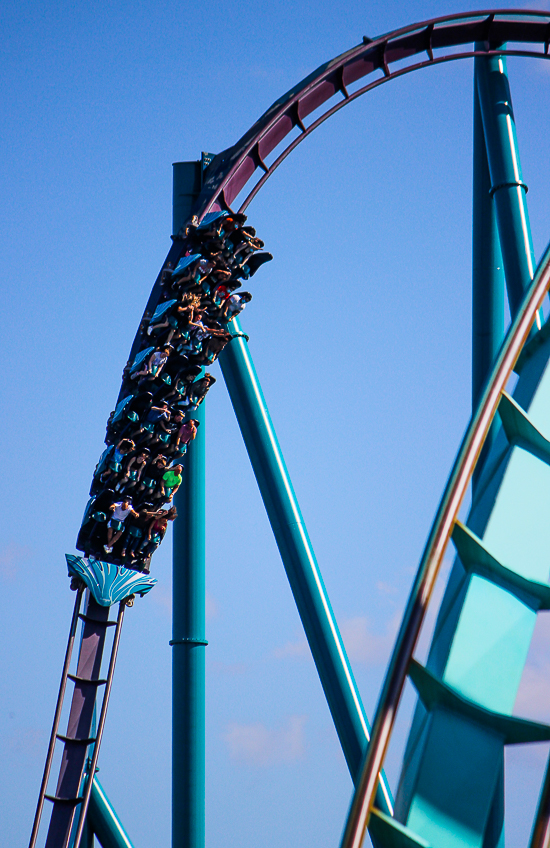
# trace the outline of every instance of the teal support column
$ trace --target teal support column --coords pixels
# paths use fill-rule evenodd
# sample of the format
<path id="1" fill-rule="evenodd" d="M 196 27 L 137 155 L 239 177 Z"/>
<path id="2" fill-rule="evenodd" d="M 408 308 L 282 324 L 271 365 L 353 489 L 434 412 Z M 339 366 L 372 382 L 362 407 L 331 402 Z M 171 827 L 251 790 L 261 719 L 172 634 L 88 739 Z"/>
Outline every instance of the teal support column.
<path id="1" fill-rule="evenodd" d="M 80 844 L 80 848 L 94 848 L 95 843 L 94 839 L 94 835 L 93 831 L 89 822 L 89 816 L 88 814 L 84 827 L 82 835 Z M 110 846 L 102 846 L 102 848 L 110 848 Z"/>
<path id="2" fill-rule="evenodd" d="M 133 845 L 108 798 L 103 788 L 95 775 L 93 783 L 87 818 L 92 831 L 97 837 L 102 848 L 133 848 Z"/>
<path id="3" fill-rule="evenodd" d="M 511 315 L 515 318 L 525 292 L 534 276 L 535 262 L 526 198 L 527 187 L 523 183 L 511 96 L 505 57 L 476 57 L 475 62 L 475 78 L 481 111 L 491 182 L 491 193 L 494 199 Z M 483 49 L 483 45 L 476 45 L 476 49 Z"/>
<path id="4" fill-rule="evenodd" d="M 226 346 L 219 358 L 224 377 L 271 525 L 291 587 L 351 775 L 353 780 L 357 779 L 369 737 L 370 729 L 319 569 L 293 489 L 246 342 L 242 334 Z M 386 779 L 383 775 L 377 797 L 377 806 L 386 813 L 392 814 L 392 799 Z M 240 333 L 239 323 L 235 318 L 229 328 L 234 333 Z"/>
<path id="5" fill-rule="evenodd" d="M 172 233 L 176 235 L 189 218 L 192 207 L 201 190 L 202 184 L 202 161 L 190 161 L 173 163 L 173 174 Z"/>
<path id="6" fill-rule="evenodd" d="M 472 250 L 472 408 L 476 408 L 486 381 L 504 337 L 505 328 L 504 317 L 505 283 L 503 265 L 488 163 L 477 88 L 474 84 L 473 157 L 473 227 Z M 473 477 L 474 491 L 488 453 L 494 440 L 497 428 L 493 425 L 484 446 Z"/>
<path id="7" fill-rule="evenodd" d="M 205 543 L 205 427 L 204 402 L 193 416 L 201 422 L 196 438 L 189 446 L 185 457 L 183 482 L 174 500 L 179 513 L 173 525 L 173 567 L 172 696 L 172 848 L 204 848 L 205 836 Z M 177 233 L 188 217 L 194 190 L 192 180 L 200 163 L 176 163 L 174 167 L 174 193 L 173 232 Z"/>
<path id="8" fill-rule="evenodd" d="M 171 644 L 173 649 L 172 670 L 173 700 L 172 725 L 172 848 L 200 848 L 204 846 L 205 830 L 205 647 L 205 486 L 204 463 L 205 459 L 204 403 L 193 416 L 200 421 L 196 439 L 188 446 L 182 484 L 174 500 L 179 514 L 173 525 L 173 632 Z"/>

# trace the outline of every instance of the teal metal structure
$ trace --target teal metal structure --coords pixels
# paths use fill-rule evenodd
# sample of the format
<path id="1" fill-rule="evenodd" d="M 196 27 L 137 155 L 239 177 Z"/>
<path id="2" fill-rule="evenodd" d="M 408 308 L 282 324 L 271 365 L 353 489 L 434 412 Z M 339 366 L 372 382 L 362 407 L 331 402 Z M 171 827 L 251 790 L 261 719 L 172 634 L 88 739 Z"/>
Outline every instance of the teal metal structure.
<path id="1" fill-rule="evenodd" d="M 534 256 L 505 58 L 475 58 L 474 131 L 473 399 L 476 406 L 504 336 L 502 264 L 505 269 L 511 315 L 515 315 L 534 274 Z M 420 691 L 421 702 L 411 732 L 398 794 L 397 817 L 433 844 L 493 847 L 504 842 L 504 741 L 496 736 L 493 722 L 482 727 L 447 710 L 427 707 Z M 465 553 L 461 549 L 442 606 L 427 666 L 441 681 L 480 706 L 507 714 L 511 713 L 536 615 L 502 587 L 496 587 L 487 576 L 473 576 L 465 570 Z M 512 471 L 505 432 L 485 442 L 485 463 L 478 463 L 474 489 L 476 497 L 467 524 L 479 533 L 490 528 L 490 540 L 500 538 L 500 551 L 509 568 L 512 561 L 520 573 L 526 569 L 518 542 L 515 563 L 509 545 L 524 539 L 525 526 L 540 495 L 544 500 L 544 487 L 526 485 L 532 458 L 517 448 Z M 526 376 L 517 388 L 527 406 L 540 374 L 526 387 Z M 440 740 L 451 737 L 457 748 L 450 758 Z M 523 492 L 522 519 L 518 521 L 518 505 L 512 492 Z M 504 476 L 494 505 L 496 468 Z M 437 784 L 437 775 L 445 775 L 445 800 Z M 543 582 L 548 578 L 548 568 L 531 574 Z M 484 763 L 478 767 L 474 786 L 471 763 Z M 475 803 L 465 803 L 464 791 Z M 487 480 L 494 480 L 489 494 Z"/>
<path id="2" fill-rule="evenodd" d="M 503 760 L 505 744 L 550 739 L 548 727 L 510 717 L 537 610 L 543 605 L 545 574 L 493 552 L 498 538 L 523 537 L 533 511 L 532 456 L 540 465 L 546 442 L 525 413 L 539 390 L 548 355 L 546 348 L 519 379 L 516 395 L 522 401 L 502 400 L 500 411 L 503 427 L 494 424 L 476 469 L 474 501 L 467 527 L 456 527 L 453 538 L 459 555 L 444 600 L 426 670 L 413 662 L 409 674 L 420 695 L 400 781 L 395 819 L 389 789 L 382 773 L 371 834 L 378 845 L 427 844 L 456 848 L 495 848 L 503 843 L 504 801 Z M 473 402 L 476 406 L 504 337 L 504 280 L 512 318 L 516 315 L 534 274 L 534 257 L 505 61 L 502 57 L 475 58 L 474 127 L 473 356 Z M 234 338 L 219 358 L 223 374 L 353 780 L 357 785 L 369 731 L 368 724 L 248 349 L 248 342 L 235 318 L 231 325 Z M 522 488 L 524 518 L 512 529 L 510 494 Z"/>
<path id="3" fill-rule="evenodd" d="M 502 840 L 504 805 L 502 775 L 504 745 L 550 738 L 550 729 L 525 722 L 521 738 L 512 726 L 520 720 L 511 716 L 537 612 L 548 603 L 548 565 L 544 516 L 550 505 L 550 450 L 544 453 L 541 445 L 550 446 L 539 433 L 550 433 L 550 370 L 548 366 L 550 347 L 547 341 L 523 366 L 513 400 L 504 395 L 499 411 L 503 426 L 482 470 L 466 527 L 457 526 L 452 536 L 458 556 L 443 600 L 427 664 L 431 677 L 410 673 L 421 698 L 411 730 L 396 801 L 396 817 L 418 836 L 433 845 L 456 846 L 494 846 Z"/>
<path id="4" fill-rule="evenodd" d="M 105 791 L 96 776 L 94 776 L 90 799 L 88 817 L 92 832 L 98 839 L 103 848 L 135 848 L 115 811 Z"/>
<path id="5" fill-rule="evenodd" d="M 481 114 L 491 182 L 490 193 L 494 200 L 511 314 L 515 315 L 534 275 L 535 261 L 526 199 L 527 187 L 523 181 L 510 88 L 507 72 L 506 56 L 485 58 L 477 57 L 475 61 L 475 83 L 481 109 Z"/>
<path id="6" fill-rule="evenodd" d="M 205 442 L 204 423 L 204 404 L 196 416 L 201 422 L 195 439 L 188 449 L 183 483 L 175 498 L 179 518 L 174 524 L 173 539 L 173 631 L 171 643 L 172 649 L 172 848 L 198 848 L 204 844 L 205 832 L 205 647 L 207 643 L 205 637 L 205 470 L 204 461 Z"/>
<path id="7" fill-rule="evenodd" d="M 220 356 L 223 373 L 283 561 L 352 777 L 357 777 L 369 736 L 369 725 L 337 625 L 285 465 L 251 358 L 247 349 L 238 322 L 235 318 L 231 325 L 235 338 Z M 196 438 L 189 446 L 186 456 L 184 481 L 175 499 L 179 514 L 173 533 L 173 625 L 172 800 L 172 848 L 203 848 L 205 835 L 204 699 L 205 601 L 205 460 L 204 403 L 195 415 L 201 421 Z M 200 187 L 200 162 L 174 163 L 173 230 L 176 234 L 188 219 L 190 203 Z M 387 813 L 392 814 L 392 798 L 386 779 L 383 775 L 378 804 Z"/>
<path id="8" fill-rule="evenodd" d="M 200 421 L 196 437 L 187 450 L 182 484 L 174 500 L 179 513 L 173 532 L 173 609 L 172 654 L 172 848 L 203 848 L 205 840 L 205 648 L 207 644 L 205 634 L 205 409 L 204 402 L 193 416 Z M 174 163 L 173 216 L 173 232 L 177 233 L 188 219 L 190 206 L 201 187 L 201 162 Z"/>
<path id="9" fill-rule="evenodd" d="M 473 137 L 473 209 L 472 232 L 472 408 L 476 409 L 505 333 L 505 300 L 506 290 L 502 256 L 493 197 L 477 86 L 474 84 Z M 494 425 L 485 442 L 481 456 L 474 473 L 473 482 L 474 488 L 498 429 Z M 473 65 L 486 60 L 476 58 Z"/>
<path id="10" fill-rule="evenodd" d="M 367 825 L 382 845 L 428 845 L 449 848 L 493 848 L 504 843 L 504 746 L 550 739 L 550 727 L 511 716 L 537 614 L 549 601 L 546 517 L 550 503 L 550 337 L 546 326 L 529 344 L 514 368 L 519 376 L 513 399 L 502 388 L 498 409 L 501 427 L 490 442 L 474 484 L 472 504 L 465 526 L 455 518 L 451 537 L 458 554 L 443 598 L 425 669 L 412 658 L 418 632 L 408 624 L 422 619 L 428 592 L 421 589 L 419 570 L 385 682 L 373 726 L 373 740 L 349 814 L 342 842 L 343 848 L 359 848 Z M 533 266 L 532 245 L 506 68 L 503 58 L 476 58 L 474 224 L 480 228 L 474 234 L 474 318 L 473 355 L 474 399 L 487 403 L 485 386 L 501 331 L 502 280 L 492 206 L 486 195 L 494 198 L 512 319 L 522 317 L 525 290 L 532 289 Z M 371 808 L 371 799 L 406 672 L 418 692 L 419 700 L 410 732 L 396 798 L 395 820 Z M 449 508 L 443 500 L 435 525 Z"/>
<path id="11" fill-rule="evenodd" d="M 352 779 L 356 780 L 369 738 L 370 728 L 306 528 L 286 467 L 248 347 L 248 343 L 235 317 L 230 326 L 234 338 L 221 354 L 220 361 L 223 374 L 268 516 L 281 556 Z M 382 774 L 378 801 L 379 807 L 390 815 L 393 811 L 393 803 L 386 779 Z"/>
<path id="12" fill-rule="evenodd" d="M 493 195 L 478 92 L 475 79 L 478 74 L 477 65 L 486 60 L 479 57 L 474 59 L 473 126 L 472 287 L 472 410 L 476 409 L 505 335 L 505 310 L 506 284 Z M 497 785 L 489 830 L 493 833 L 492 843 L 504 847 L 504 762 L 499 768 Z M 498 433 L 498 423 L 493 423 L 484 445 L 472 478 L 472 492 L 475 492 L 486 460 Z"/>

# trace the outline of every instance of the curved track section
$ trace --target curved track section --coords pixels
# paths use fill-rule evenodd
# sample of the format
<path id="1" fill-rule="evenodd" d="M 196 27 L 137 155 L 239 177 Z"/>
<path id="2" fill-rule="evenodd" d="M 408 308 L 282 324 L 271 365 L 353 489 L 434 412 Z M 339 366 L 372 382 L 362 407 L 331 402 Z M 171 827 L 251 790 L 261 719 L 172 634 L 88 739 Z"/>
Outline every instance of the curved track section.
<path id="1" fill-rule="evenodd" d="M 412 71 L 444 62 L 481 55 L 501 54 L 548 58 L 550 34 L 550 14 L 538 11 L 498 10 L 438 18 L 393 31 L 374 40 L 364 38 L 364 43 L 321 66 L 271 106 L 237 144 L 215 157 L 209 168 L 209 174 L 199 201 L 197 214 L 208 212 L 216 203 L 222 208 L 230 205 L 258 169 L 264 174 L 242 203 L 241 210 L 245 209 L 267 179 L 290 152 L 308 135 L 335 112 L 375 87 Z M 268 166 L 265 160 L 296 127 L 302 133 Z M 335 96 L 341 99 L 306 127 L 305 119 Z M 378 73 L 378 78 L 350 94 L 347 88 L 362 78 Z M 487 49 L 460 51 L 455 49 L 473 42 L 483 42 Z M 518 46 L 538 44 L 543 48 L 537 52 Z M 518 45 L 517 49 L 498 50 L 505 42 Z M 426 53 L 427 59 L 415 62 L 411 59 Z"/>
<path id="2" fill-rule="evenodd" d="M 209 212 L 220 209 L 231 211 L 231 205 L 240 192 L 260 174 L 238 210 L 244 211 L 269 178 L 286 157 L 322 123 L 342 108 L 370 90 L 413 71 L 451 61 L 478 56 L 503 55 L 548 59 L 550 42 L 550 12 L 518 10 L 495 10 L 441 17 L 398 29 L 373 40 L 365 37 L 363 43 L 322 65 L 275 102 L 233 146 L 215 156 L 204 172 L 203 188 L 192 212 L 200 220 Z M 153 312 L 160 298 L 162 277 L 166 265 L 176 266 L 184 252 L 177 236 L 174 241 L 152 291 L 145 311 Z M 351 92 L 348 88 L 368 76 L 375 77 L 370 82 Z M 278 147 L 297 129 L 300 134 L 277 154 Z M 139 350 L 142 336 L 139 332 L 132 347 L 132 356 Z M 307 119 L 326 104 L 328 108 L 309 123 Z M 485 44 L 483 51 L 470 48 L 474 42 Z M 498 49 L 505 43 L 516 48 Z M 272 162 L 267 161 L 271 153 L 276 156 Z M 470 49 L 460 50 L 463 45 L 468 45 Z M 538 50 L 528 48 L 537 44 Z"/>
<path id="3" fill-rule="evenodd" d="M 360 848 L 373 807 L 376 787 L 407 675 L 411 677 L 424 705 L 413 724 L 404 770 L 409 759 L 408 787 L 401 780 L 399 803 L 404 820 L 416 819 L 416 833 L 406 834 L 413 843 L 435 836 L 433 832 L 443 827 L 453 845 L 462 844 L 457 819 L 442 814 L 436 802 L 419 814 L 418 796 L 437 795 L 433 758 L 430 790 L 420 785 L 429 733 L 427 714 L 432 718 L 436 706 L 453 715 L 467 715 L 466 724 L 482 726 L 498 741 L 486 778 L 494 780 L 504 743 L 550 740 L 550 729 L 524 721 L 522 736 L 511 713 L 534 623 L 534 614 L 523 623 L 522 644 L 510 664 L 504 656 L 509 619 L 492 620 L 491 607 L 505 616 L 512 613 L 493 599 L 486 599 L 472 615 L 478 620 L 468 628 L 469 645 L 460 644 L 460 621 L 473 597 L 472 583 L 477 577 L 533 613 L 548 608 L 550 589 L 547 583 L 548 564 L 540 555 L 541 540 L 528 531 L 540 463 L 548 470 L 550 443 L 539 431 L 539 419 L 549 428 L 547 415 L 550 348 L 548 325 L 529 344 L 517 364 L 537 314 L 550 287 L 550 252 L 548 248 L 496 361 L 491 377 L 463 440 L 437 512 L 411 593 L 389 666 L 372 729 L 371 740 L 343 838 L 342 848 Z M 412 659 L 441 564 L 452 537 L 459 556 L 447 587 L 430 652 L 427 671 Z M 498 409 L 504 428 L 489 457 L 465 529 L 457 517 L 483 444 Z M 478 656 L 478 647 L 471 641 L 475 627 L 486 655 L 473 674 L 463 656 L 468 651 Z M 388 829 L 394 827 L 386 817 L 376 816 L 375 832 L 382 831 L 383 842 L 388 843 Z M 504 389 L 514 369 L 521 371 L 513 400 Z M 441 753 L 449 760 L 461 760 L 460 733 L 454 729 L 458 748 Z M 463 655 L 460 673 L 449 669 L 453 649 Z M 447 783 L 438 799 L 444 807 L 454 790 Z M 508 680 L 509 691 L 500 691 L 494 672 Z M 478 754 L 485 741 L 479 735 L 473 746 Z M 526 510 L 520 501 L 530 489 L 531 497 Z M 494 781 L 484 799 L 490 808 Z M 535 832 L 546 832 L 548 821 L 545 828 L 537 821 Z M 495 640 L 499 651 L 491 650 L 491 639 Z M 469 745 L 463 756 L 473 757 Z M 488 643 L 485 631 L 493 626 Z M 479 678 L 481 669 L 490 680 Z M 482 810 L 487 823 L 488 810 Z"/>
<path id="4" fill-rule="evenodd" d="M 487 717 L 487 705 L 471 700 L 464 706 L 464 694 L 437 677 L 437 661 L 432 669 L 421 669 L 412 656 L 442 560 L 451 537 L 457 549 L 461 568 L 476 577 L 480 574 L 533 610 L 550 607 L 550 588 L 537 576 L 515 572 L 485 548 L 485 540 L 476 534 L 486 526 L 464 528 L 458 521 L 458 511 L 497 409 L 504 424 L 499 458 L 480 498 L 487 497 L 486 519 L 498 498 L 513 451 L 523 450 L 545 464 L 550 464 L 550 442 L 538 431 L 527 410 L 546 374 L 550 350 L 550 334 L 545 327 L 529 345 L 523 356 L 532 391 L 516 401 L 505 395 L 506 383 L 526 343 L 537 311 L 550 288 L 550 254 L 548 250 L 504 343 L 487 388 L 468 429 L 442 499 L 410 597 L 377 710 L 371 742 L 344 836 L 344 848 L 359 848 L 369 821 L 383 761 L 406 676 L 410 676 L 419 692 L 425 714 L 442 705 L 446 711 L 467 713 L 470 720 L 496 728 L 503 739 L 550 738 L 550 730 L 541 726 L 519 731 L 509 715 L 493 712 Z M 239 209 L 245 209 L 280 163 L 326 119 L 369 90 L 412 71 L 461 58 L 502 55 L 548 58 L 550 39 L 550 12 L 501 10 L 439 18 L 394 31 L 375 40 L 364 38 L 363 43 L 325 64 L 280 98 L 234 146 L 215 157 L 204 173 L 204 185 L 192 213 L 204 224 L 206 214 L 232 213 L 231 205 L 249 182 L 254 182 Z M 104 723 L 118 640 L 114 641 L 107 681 L 98 679 L 108 614 L 103 608 L 91 617 L 89 606 L 85 618 L 84 643 L 90 642 L 90 651 L 81 649 L 67 736 L 58 735 L 59 711 L 66 683 L 74 630 L 72 626 L 51 743 L 33 833 L 34 840 L 45 795 L 54 741 L 59 738 L 66 744 L 56 795 L 49 797 L 54 806 L 47 846 L 54 848 L 68 844 L 77 806 L 83 811 L 75 840 L 79 843 L 92 784 L 79 796 L 88 745 L 95 743 L 91 771 L 95 766 Z M 414 799 L 401 788 L 402 825 L 377 811 L 372 821 L 377 842 L 386 847 L 424 845 L 431 835 L 407 828 Z M 163 298 L 163 283 L 190 249 L 184 232 L 173 236 L 174 241 L 145 309 L 150 319 L 142 321 L 130 355 L 130 365 L 145 346 L 147 325 Z M 96 739 L 91 739 L 92 716 L 98 685 L 107 684 Z M 543 798 L 536 833 L 548 833 L 550 783 Z M 350 91 L 361 79 L 371 76 L 371 81 Z M 484 49 L 460 50 L 473 42 Z M 425 717 L 420 709 L 415 724 L 422 724 Z M 122 623 L 122 604 L 117 625 L 117 637 Z M 457 594 L 451 580 L 449 584 L 452 598 Z M 283 144 L 296 129 L 300 134 Z M 452 846 L 467 844 L 456 839 Z"/>

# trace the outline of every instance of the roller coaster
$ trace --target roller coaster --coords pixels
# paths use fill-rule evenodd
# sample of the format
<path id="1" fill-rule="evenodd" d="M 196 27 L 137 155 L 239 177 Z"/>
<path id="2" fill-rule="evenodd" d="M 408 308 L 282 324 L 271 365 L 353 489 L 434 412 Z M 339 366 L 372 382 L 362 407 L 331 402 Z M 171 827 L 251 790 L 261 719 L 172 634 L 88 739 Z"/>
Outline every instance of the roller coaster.
<path id="1" fill-rule="evenodd" d="M 550 281 L 550 247 L 535 264 L 506 63 L 507 56 L 548 59 L 550 44 L 550 12 L 497 10 L 437 18 L 369 39 L 320 67 L 274 103 L 233 147 L 195 163 L 179 163 L 174 170 L 174 226 L 171 247 L 152 290 L 124 370 L 122 388 L 107 425 L 107 446 L 96 468 L 76 548 L 85 556 L 66 555 L 75 602 L 48 750 L 29 846 L 35 848 L 44 832 L 46 848 L 90 848 L 96 837 L 104 848 L 132 845 L 96 776 L 125 610 L 155 587 L 148 564 L 177 509 L 174 531 L 173 711 L 173 848 L 200 848 L 204 841 L 204 436 L 200 424 L 209 381 L 203 369 L 218 358 L 355 789 L 343 831 L 341 848 L 360 848 L 367 833 L 378 848 L 496 848 L 504 839 L 504 750 L 507 745 L 550 741 L 550 726 L 511 715 L 538 611 L 550 609 L 546 521 L 550 504 L 550 324 L 545 318 Z M 408 73 L 445 62 L 474 58 L 473 356 L 473 412 L 434 519 L 395 642 L 371 730 L 276 437 L 238 315 L 251 296 L 238 290 L 270 257 L 243 213 L 285 158 L 325 120 L 368 91 Z M 394 799 L 382 768 L 406 680 L 411 680 L 418 697 Z M 456 555 L 439 610 L 426 664 L 414 657 L 442 562 L 452 542 Z M 550 769 L 548 765 L 532 830 L 530 848 L 547 848 L 550 841 Z M 73 685 L 66 733 L 59 730 L 68 685 Z M 57 743 L 63 746 L 57 784 L 49 791 Z M 472 502 L 466 518 L 458 519 L 468 491 Z M 502 315 L 505 296 L 512 321 L 506 330 Z M 79 621 L 81 628 L 76 666 L 71 671 Z M 103 660 L 109 629 L 114 628 L 109 657 Z M 47 802 L 52 806 L 49 822 L 40 828 Z"/>

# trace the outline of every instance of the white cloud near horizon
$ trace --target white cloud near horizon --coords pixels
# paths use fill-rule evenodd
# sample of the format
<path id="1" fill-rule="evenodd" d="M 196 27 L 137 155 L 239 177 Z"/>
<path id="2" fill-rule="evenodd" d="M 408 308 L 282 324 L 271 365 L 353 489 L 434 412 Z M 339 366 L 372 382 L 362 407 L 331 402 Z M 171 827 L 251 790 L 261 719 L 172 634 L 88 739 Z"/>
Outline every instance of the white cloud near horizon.
<path id="1" fill-rule="evenodd" d="M 233 677 L 237 676 L 241 676 L 249 671 L 249 665 L 243 662 L 239 662 L 229 663 L 217 660 L 209 660 L 207 667 L 208 672 L 218 675 L 225 675 Z"/>
<path id="2" fill-rule="evenodd" d="M 164 614 L 171 619 L 172 615 L 172 592 L 171 587 L 161 586 L 156 586 L 151 594 L 151 596 L 156 606 L 161 609 Z M 215 598 L 206 592 L 205 603 L 205 615 L 206 623 L 217 617 L 219 611 L 219 607 Z"/>
<path id="3" fill-rule="evenodd" d="M 370 667 L 379 665 L 387 662 L 400 619 L 400 613 L 394 615 L 385 624 L 381 632 L 367 616 L 358 616 L 344 620 L 341 625 L 341 633 L 350 661 Z"/>
<path id="4" fill-rule="evenodd" d="M 20 565 L 26 562 L 29 558 L 32 550 L 27 546 L 22 546 L 12 541 L 0 551 L 0 577 L 8 582 L 13 582 L 16 578 Z"/>
<path id="5" fill-rule="evenodd" d="M 304 729 L 307 717 L 302 715 L 294 715 L 289 717 L 282 726 L 271 728 L 260 722 L 248 724 L 229 723 L 222 737 L 228 749 L 231 759 L 250 765 L 264 767 L 293 762 L 303 759 L 305 755 L 305 740 Z"/>
<path id="6" fill-rule="evenodd" d="M 376 587 L 377 591 L 384 595 L 391 596 L 396 595 L 400 591 L 399 587 L 389 583 L 382 581 L 376 581 Z"/>
<path id="7" fill-rule="evenodd" d="M 378 665 L 387 661 L 400 619 L 400 614 L 395 613 L 386 623 L 380 632 L 368 616 L 360 616 L 344 619 L 340 622 L 340 631 L 346 651 L 351 662 L 355 662 L 369 667 Z M 305 636 L 300 636 L 296 641 L 288 641 L 285 645 L 275 648 L 272 655 L 278 659 L 293 658 L 312 658 Z"/>
<path id="8" fill-rule="evenodd" d="M 28 757 L 34 760 L 40 760 L 44 754 L 45 736 L 44 730 L 30 727 L 13 729 L 7 740 L 9 751 L 18 756 Z"/>
<path id="9" fill-rule="evenodd" d="M 290 657 L 311 659 L 311 653 L 306 639 L 303 635 L 294 641 L 289 641 L 283 646 L 274 649 L 272 653 L 274 657 L 280 659 Z"/>

